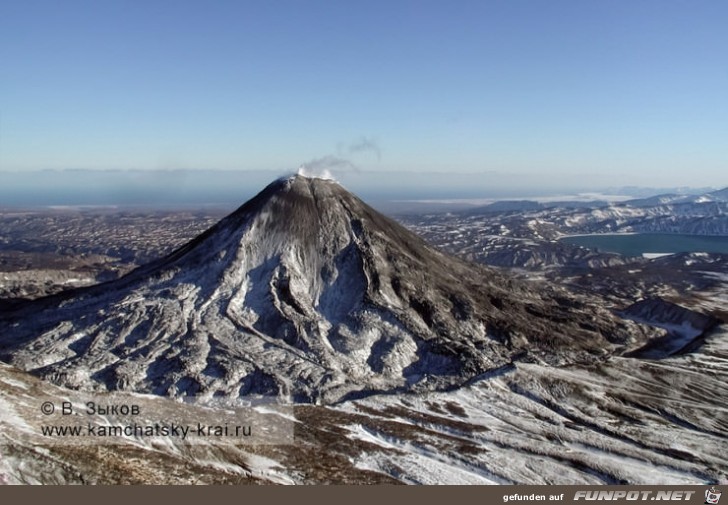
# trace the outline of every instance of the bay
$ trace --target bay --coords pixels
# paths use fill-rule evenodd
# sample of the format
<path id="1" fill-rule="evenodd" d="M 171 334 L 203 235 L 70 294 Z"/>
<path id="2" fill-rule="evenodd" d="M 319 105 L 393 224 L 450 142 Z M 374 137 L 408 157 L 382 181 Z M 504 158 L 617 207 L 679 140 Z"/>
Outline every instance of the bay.
<path id="1" fill-rule="evenodd" d="M 604 252 L 611 252 L 629 256 L 639 256 L 648 253 L 670 254 L 684 252 L 708 252 L 728 254 L 728 236 L 712 236 L 658 233 L 637 233 L 635 234 L 601 234 L 570 236 L 562 238 L 563 242 L 584 247 L 597 249 Z"/>

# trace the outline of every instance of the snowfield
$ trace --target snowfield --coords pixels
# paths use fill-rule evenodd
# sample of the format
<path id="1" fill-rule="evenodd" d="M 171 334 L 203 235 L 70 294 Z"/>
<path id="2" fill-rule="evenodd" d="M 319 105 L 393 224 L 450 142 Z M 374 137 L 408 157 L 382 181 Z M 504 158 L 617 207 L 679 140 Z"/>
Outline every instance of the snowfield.
<path id="1" fill-rule="evenodd" d="M 532 364 L 518 364 L 515 368 L 452 393 L 435 393 L 414 397 L 395 396 L 375 397 L 342 406 L 346 410 L 389 418 L 396 413 L 398 423 L 404 419 L 421 427 L 421 432 L 403 437 L 357 425 L 349 426 L 349 436 L 376 445 L 356 462 L 363 468 L 374 469 L 406 482 L 473 483 L 475 476 L 482 482 L 548 484 L 692 484 L 725 481 L 728 471 L 725 455 L 728 445 L 728 331 L 722 329 L 710 335 L 699 352 L 657 361 L 617 358 L 593 368 L 568 367 L 558 368 Z"/>
<path id="2" fill-rule="evenodd" d="M 27 434 L 37 433 L 39 424 L 47 421 L 35 405 L 38 394 L 70 399 L 75 393 L 52 386 L 6 365 L 0 366 L 0 393 L 2 440 L 0 444 L 0 478 L 9 483 L 39 482 L 76 482 L 81 474 L 90 482 L 114 482 L 121 478 L 112 472 L 94 473 L 89 467 L 100 462 L 123 473 L 161 463 L 182 465 L 175 476 L 159 476 L 159 482 L 175 481 L 188 467 L 221 480 L 291 484 L 322 482 L 395 482 L 418 484 L 704 484 L 727 479 L 728 465 L 724 457 L 728 446 L 728 331 L 721 327 L 709 335 L 698 351 L 661 360 L 616 358 L 594 367 L 555 367 L 522 362 L 483 377 L 468 386 L 452 392 L 378 395 L 333 406 L 292 406 L 295 438 L 280 445 L 186 444 L 174 439 L 152 443 L 120 439 L 114 450 L 89 456 L 87 445 L 45 445 Z M 141 396 L 145 409 L 169 413 L 186 405 L 150 395 Z M 275 415 L 275 409 L 258 407 L 260 411 Z"/>

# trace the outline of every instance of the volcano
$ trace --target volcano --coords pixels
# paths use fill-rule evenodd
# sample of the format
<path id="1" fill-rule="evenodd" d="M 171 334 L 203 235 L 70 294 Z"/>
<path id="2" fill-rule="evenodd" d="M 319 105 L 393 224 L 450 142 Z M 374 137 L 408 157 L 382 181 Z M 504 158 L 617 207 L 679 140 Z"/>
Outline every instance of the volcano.
<path id="1" fill-rule="evenodd" d="M 78 389 L 131 390 L 169 396 L 235 397 L 250 395 L 274 396 L 296 402 L 334 402 L 378 392 L 443 390 L 463 385 L 475 377 L 521 359 L 556 364 L 596 359 L 643 344 L 655 331 L 631 321 L 622 320 L 605 309 L 549 284 L 519 282 L 495 269 L 474 265 L 436 250 L 402 226 L 374 210 L 334 181 L 297 175 L 276 180 L 248 202 L 200 236 L 169 255 L 113 281 L 17 305 L 0 316 L 0 359 L 58 384 Z"/>

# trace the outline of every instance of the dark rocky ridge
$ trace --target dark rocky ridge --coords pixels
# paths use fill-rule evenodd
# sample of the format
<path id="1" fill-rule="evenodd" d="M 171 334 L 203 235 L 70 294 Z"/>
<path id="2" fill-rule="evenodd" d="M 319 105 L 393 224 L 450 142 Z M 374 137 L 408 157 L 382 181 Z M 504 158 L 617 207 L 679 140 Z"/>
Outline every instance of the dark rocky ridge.
<path id="1" fill-rule="evenodd" d="M 547 284 L 518 282 L 493 269 L 474 265 L 439 252 L 394 221 L 383 216 L 332 181 L 296 176 L 276 181 L 229 216 L 180 249 L 117 280 L 9 307 L 0 317 L 0 352 L 3 359 L 43 377 L 74 388 L 128 389 L 166 395 L 274 395 L 298 401 L 333 401 L 378 391 L 450 388 L 526 353 L 552 364 L 586 360 L 641 345 L 656 332 Z"/>

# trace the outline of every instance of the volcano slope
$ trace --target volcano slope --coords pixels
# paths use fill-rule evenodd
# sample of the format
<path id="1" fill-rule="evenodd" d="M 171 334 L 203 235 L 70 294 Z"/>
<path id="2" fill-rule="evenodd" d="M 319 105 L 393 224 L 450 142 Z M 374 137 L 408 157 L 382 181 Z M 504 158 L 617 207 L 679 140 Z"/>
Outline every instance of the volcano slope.
<path id="1" fill-rule="evenodd" d="M 117 280 L 13 306 L 0 315 L 0 359 L 58 384 L 76 389 L 129 390 L 178 397 L 266 395 L 297 402 L 330 403 L 380 392 L 443 390 L 461 386 L 482 374 L 518 360 L 557 364 L 592 361 L 641 346 L 660 331 L 618 317 L 602 307 L 547 284 L 517 282 L 494 269 L 473 265 L 439 252 L 395 222 L 378 213 L 333 181 L 296 176 L 276 180 L 243 206 L 182 248 Z"/>

